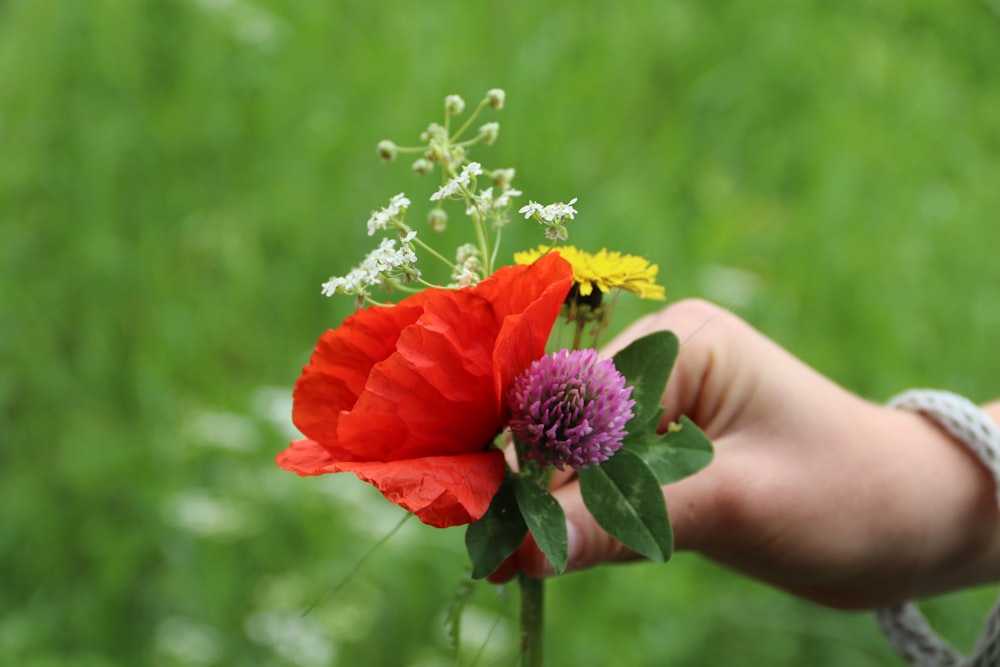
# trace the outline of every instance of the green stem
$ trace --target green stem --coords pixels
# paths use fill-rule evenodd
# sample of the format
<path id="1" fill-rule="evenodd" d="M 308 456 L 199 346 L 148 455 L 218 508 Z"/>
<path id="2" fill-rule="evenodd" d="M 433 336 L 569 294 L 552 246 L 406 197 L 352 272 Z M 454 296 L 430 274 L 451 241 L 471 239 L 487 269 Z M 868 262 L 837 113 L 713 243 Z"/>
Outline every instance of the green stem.
<path id="1" fill-rule="evenodd" d="M 413 238 L 413 242 L 423 250 L 427 252 L 450 268 L 455 269 L 455 265 L 453 263 L 438 252 L 432 247 L 423 241 L 418 236 Z M 404 231 L 409 231 L 408 226 Z"/>
<path id="2" fill-rule="evenodd" d="M 489 249 L 488 233 L 485 227 L 485 223 L 481 218 L 478 212 L 472 215 L 473 222 L 482 259 L 485 265 L 484 275 L 488 276 L 492 274 L 492 264 L 493 256 Z M 467 199 L 472 200 L 467 195 Z"/>
<path id="3" fill-rule="evenodd" d="M 584 331 L 585 323 L 578 319 L 576 323 L 572 348 L 572 350 L 578 350 L 582 348 L 582 340 Z"/>
<path id="4" fill-rule="evenodd" d="M 543 660 L 544 598 L 544 581 L 540 579 L 533 579 L 521 573 L 519 579 L 521 594 L 521 667 L 542 667 Z"/>
<path id="5" fill-rule="evenodd" d="M 464 133 L 479 115 L 487 103 L 485 98 L 479 102 L 474 110 L 461 127 L 452 135 L 450 135 L 450 142 L 456 142 L 460 136 Z M 449 125 L 446 122 L 446 131 Z"/>

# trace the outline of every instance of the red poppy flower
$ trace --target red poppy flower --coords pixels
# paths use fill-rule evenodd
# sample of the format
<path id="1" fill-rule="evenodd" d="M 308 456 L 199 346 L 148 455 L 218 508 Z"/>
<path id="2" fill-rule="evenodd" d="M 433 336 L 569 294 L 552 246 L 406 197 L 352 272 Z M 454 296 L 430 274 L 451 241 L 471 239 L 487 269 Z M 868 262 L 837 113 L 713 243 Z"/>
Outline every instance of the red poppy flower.
<path id="1" fill-rule="evenodd" d="M 491 443 L 509 417 L 506 395 L 511 381 L 544 353 L 548 336 L 572 282 L 571 266 L 554 252 L 531 265 L 504 267 L 475 287 L 458 290 L 428 289 L 393 306 L 364 309 L 347 318 L 339 328 L 323 333 L 294 390 L 293 421 L 307 439 L 296 441 L 276 457 L 279 466 L 304 476 L 349 471 L 378 488 L 386 498 L 412 512 L 429 525 L 444 527 L 474 522 L 486 511 L 504 476 L 505 460 Z"/>

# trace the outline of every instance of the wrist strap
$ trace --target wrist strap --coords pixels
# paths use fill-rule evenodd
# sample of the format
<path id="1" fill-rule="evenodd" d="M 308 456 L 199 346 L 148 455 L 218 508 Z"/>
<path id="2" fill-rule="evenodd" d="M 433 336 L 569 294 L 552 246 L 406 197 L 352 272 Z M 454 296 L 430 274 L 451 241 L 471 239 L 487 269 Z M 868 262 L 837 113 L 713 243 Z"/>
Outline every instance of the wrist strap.
<path id="1" fill-rule="evenodd" d="M 935 635 L 914 602 L 908 602 L 878 610 L 875 615 L 879 625 L 893 647 L 911 665 L 919 667 L 994 667 L 1000 664 L 1000 600 L 987 616 L 984 629 L 971 655 L 967 658 Z M 998 504 L 1000 501 L 1000 428 L 976 405 L 963 397 L 944 391 L 920 389 L 908 391 L 889 400 L 889 406 L 918 412 L 940 424 L 948 433 L 965 443 L 991 472 L 997 481 Z"/>

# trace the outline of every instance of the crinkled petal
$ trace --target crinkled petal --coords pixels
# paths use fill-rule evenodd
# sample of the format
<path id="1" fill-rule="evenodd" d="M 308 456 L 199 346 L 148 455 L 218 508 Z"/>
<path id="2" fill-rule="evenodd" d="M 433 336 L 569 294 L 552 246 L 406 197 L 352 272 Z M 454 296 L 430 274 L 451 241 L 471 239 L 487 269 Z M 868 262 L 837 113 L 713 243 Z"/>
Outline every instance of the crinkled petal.
<path id="1" fill-rule="evenodd" d="M 279 466 L 301 475 L 315 475 L 338 472 L 354 472 L 357 476 L 378 488 L 388 500 L 414 513 L 423 522 L 436 527 L 447 527 L 466 524 L 477 520 L 484 514 L 503 479 L 505 467 L 504 455 L 497 449 L 465 455 L 432 457 L 384 462 L 335 461 L 324 448 L 310 440 L 298 440 L 276 458 Z"/>
<path id="2" fill-rule="evenodd" d="M 555 251 L 543 256 L 533 264 L 510 267 L 499 270 L 494 276 L 503 280 L 485 281 L 479 285 L 503 320 L 494 348 L 494 378 L 496 394 L 499 398 L 502 418 L 506 418 L 506 401 L 507 389 L 514 378 L 526 370 L 531 362 L 543 356 L 549 335 L 573 282 L 571 265 Z M 540 295 L 534 285 L 548 285 Z"/>
<path id="3" fill-rule="evenodd" d="M 294 441 L 284 450 L 278 453 L 276 457 L 276 462 L 279 467 L 303 476 L 319 475 L 334 472 L 330 467 L 335 464 L 335 460 L 327 449 L 312 440 L 303 439 Z"/>
<path id="4" fill-rule="evenodd" d="M 389 308 L 371 308 L 359 311 L 346 319 L 340 327 L 325 332 L 318 341 L 310 360 L 296 384 L 293 396 L 293 422 L 304 435 L 323 444 L 332 450 L 337 448 L 337 426 L 342 413 L 353 408 L 363 390 L 372 366 L 392 354 L 400 331 L 417 320 L 422 313 L 421 299 Z"/>
<path id="5" fill-rule="evenodd" d="M 400 334 L 396 352 L 372 369 L 368 382 L 354 409 L 341 417 L 338 435 L 342 447 L 364 459 L 381 461 L 477 452 L 489 446 L 501 426 L 493 382 L 492 352 L 498 326 L 490 305 L 470 291 L 445 291 L 426 301 L 424 315 Z"/>

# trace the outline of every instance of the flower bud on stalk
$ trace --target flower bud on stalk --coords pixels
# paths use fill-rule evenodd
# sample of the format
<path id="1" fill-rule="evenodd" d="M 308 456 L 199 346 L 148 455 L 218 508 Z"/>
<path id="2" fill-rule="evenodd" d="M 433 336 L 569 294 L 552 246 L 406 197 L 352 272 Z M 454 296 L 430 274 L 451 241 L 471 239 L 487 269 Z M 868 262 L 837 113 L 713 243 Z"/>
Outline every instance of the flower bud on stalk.
<path id="1" fill-rule="evenodd" d="M 465 102 L 463 98 L 458 95 L 448 95 L 445 99 L 445 105 L 446 113 L 450 116 L 454 116 L 462 113 L 465 108 Z"/>
<path id="2" fill-rule="evenodd" d="M 505 91 L 502 89 L 496 88 L 487 91 L 486 98 L 487 102 L 492 109 L 499 110 L 503 108 L 505 100 Z"/>
<path id="3" fill-rule="evenodd" d="M 396 159 L 398 151 L 397 145 L 390 140 L 381 140 L 377 146 L 377 151 L 381 160 L 385 162 L 390 162 Z"/>

